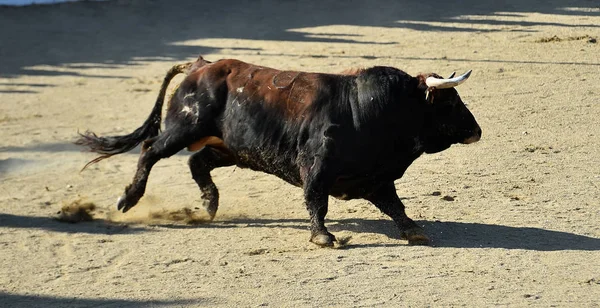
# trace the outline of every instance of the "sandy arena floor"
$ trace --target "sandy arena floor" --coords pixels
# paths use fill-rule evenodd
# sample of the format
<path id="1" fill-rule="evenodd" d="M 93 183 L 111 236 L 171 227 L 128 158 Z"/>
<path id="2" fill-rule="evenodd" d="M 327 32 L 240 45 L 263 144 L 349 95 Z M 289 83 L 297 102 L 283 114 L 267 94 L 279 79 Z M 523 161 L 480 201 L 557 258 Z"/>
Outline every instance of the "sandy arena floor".
<path id="1" fill-rule="evenodd" d="M 9 307 L 251 307 L 512 306 L 598 307 L 600 302 L 600 45 L 600 4 L 595 0 L 555 1 L 430 1 L 314 1 L 147 1 L 123 0 L 0 9 L 0 306 Z M 89 129 L 100 134 L 126 134 L 140 125 L 151 110 L 163 76 L 173 64 L 195 59 L 200 53 L 210 60 L 232 57 L 266 66 L 304 71 L 338 72 L 346 68 L 391 65 L 415 75 L 422 72 L 452 73 L 474 69 L 469 81 L 457 89 L 483 128 L 483 140 L 470 146 L 456 145 L 442 153 L 420 157 L 396 184 L 410 214 L 433 238 L 433 247 L 414 247 L 401 240 L 393 222 L 366 201 L 331 201 L 327 224 L 337 237 L 352 237 L 343 249 L 322 249 L 308 242 L 308 217 L 300 190 L 274 177 L 238 168 L 222 168 L 213 173 L 221 192 L 221 204 L 215 223 L 189 226 L 181 209 L 188 208 L 201 217 L 200 194 L 187 169 L 187 151 L 158 163 L 151 174 L 145 198 L 128 214 L 117 213 L 115 202 L 133 176 L 139 151 L 111 158 L 80 172 L 84 164 L 96 156 L 73 146 L 78 131 Z M 76 201 L 94 203 L 93 221 L 70 224 L 53 219 L 62 206 Z"/>

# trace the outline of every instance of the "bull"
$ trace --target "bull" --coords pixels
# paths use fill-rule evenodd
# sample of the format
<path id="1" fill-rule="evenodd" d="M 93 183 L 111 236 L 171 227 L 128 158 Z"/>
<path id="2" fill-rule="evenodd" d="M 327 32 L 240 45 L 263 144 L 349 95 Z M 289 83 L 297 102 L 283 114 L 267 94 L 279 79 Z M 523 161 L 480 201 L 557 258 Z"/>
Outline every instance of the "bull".
<path id="1" fill-rule="evenodd" d="M 200 56 L 196 61 L 172 67 L 166 75 L 153 109 L 141 127 L 126 135 L 101 137 L 87 130 L 76 143 L 102 155 L 90 162 L 86 166 L 116 154 L 127 152 L 142 143 L 136 174 L 117 203 L 118 209 L 126 212 L 134 206 L 144 194 L 150 170 L 158 160 L 172 156 L 185 148 L 194 152 L 189 159 L 190 172 L 201 192 L 201 198 L 211 220 L 215 217 L 219 203 L 219 192 L 209 173 L 216 168 L 234 165 L 271 174 L 303 189 L 305 202 L 310 218 L 310 241 L 321 246 L 332 246 L 337 239 L 327 229 L 324 222 L 328 209 L 328 195 L 345 200 L 361 198 L 369 201 L 395 222 L 403 238 L 413 245 L 427 245 L 430 241 L 424 230 L 406 215 L 404 206 L 397 194 L 393 181 L 400 179 L 412 162 L 424 153 L 440 152 L 457 143 L 468 144 L 479 141 L 482 131 L 454 88 L 470 76 L 471 71 L 457 77 L 443 78 L 436 74 L 421 74 L 414 77 L 396 68 L 380 66 L 335 74 L 283 71 L 230 59 L 209 62 Z M 161 113 L 166 91 L 171 79 L 179 73 L 187 74 L 170 99 L 161 132 Z"/>

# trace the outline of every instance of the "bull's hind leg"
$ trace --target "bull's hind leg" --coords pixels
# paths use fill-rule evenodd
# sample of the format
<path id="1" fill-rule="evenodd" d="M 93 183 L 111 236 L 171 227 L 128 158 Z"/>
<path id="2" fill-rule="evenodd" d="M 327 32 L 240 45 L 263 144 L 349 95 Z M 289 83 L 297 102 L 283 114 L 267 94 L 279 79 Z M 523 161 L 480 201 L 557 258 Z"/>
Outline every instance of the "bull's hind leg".
<path id="1" fill-rule="evenodd" d="M 132 183 L 126 187 L 125 192 L 117 202 L 118 209 L 126 212 L 138 203 L 141 197 L 144 195 L 149 174 L 153 165 L 161 159 L 169 157 L 175 154 L 186 146 L 186 135 L 176 129 L 165 130 L 161 135 L 149 139 L 143 142 L 142 146 L 142 150 L 138 161 L 137 170 L 134 176 Z"/>
<path id="2" fill-rule="evenodd" d="M 198 152 L 192 155 L 189 160 L 189 166 L 193 177 L 200 189 L 202 193 L 201 197 L 204 201 L 204 206 L 210 216 L 211 221 L 214 218 L 218 208 L 219 196 L 218 190 L 209 172 L 215 168 L 234 165 L 235 161 L 232 156 L 224 152 L 208 146 L 206 146 Z"/>
<path id="3" fill-rule="evenodd" d="M 397 194 L 393 182 L 384 185 L 365 199 L 370 201 L 384 213 L 392 218 L 400 230 L 402 238 L 407 239 L 410 245 L 429 245 L 429 240 L 422 228 L 418 226 L 415 222 L 406 215 L 404 206 Z"/>

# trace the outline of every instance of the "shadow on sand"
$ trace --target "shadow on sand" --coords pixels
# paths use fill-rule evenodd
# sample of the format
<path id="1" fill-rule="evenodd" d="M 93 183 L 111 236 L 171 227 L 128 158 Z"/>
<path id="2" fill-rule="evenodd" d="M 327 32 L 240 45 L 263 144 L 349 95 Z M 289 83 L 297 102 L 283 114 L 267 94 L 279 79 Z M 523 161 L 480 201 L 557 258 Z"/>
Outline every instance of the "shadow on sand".
<path id="1" fill-rule="evenodd" d="M 471 248 L 491 248 L 518 249 L 542 251 L 577 250 L 590 251 L 600 251 L 600 239 L 592 237 L 565 232 L 536 228 L 507 226 L 475 223 L 418 221 L 432 240 L 434 247 Z M 30 228 L 41 229 L 55 232 L 101 234 L 131 234 L 153 230 L 138 223 L 120 223 L 116 224 L 102 219 L 96 219 L 91 222 L 81 222 L 75 224 L 60 222 L 51 217 L 20 216 L 0 213 L 0 228 Z M 304 232 L 308 232 L 308 220 L 302 219 L 265 219 L 241 218 L 219 221 L 217 217 L 217 221 L 197 224 L 171 223 L 157 222 L 146 225 L 171 229 L 210 228 L 224 229 L 237 228 L 291 228 Z M 339 220 L 327 220 L 326 224 L 331 232 L 348 231 L 356 233 L 376 233 L 398 239 L 400 234 L 392 220 L 352 219 L 341 219 Z M 390 246 L 379 243 L 373 243 L 365 246 Z"/>
<path id="2" fill-rule="evenodd" d="M 423 226 L 426 232 L 431 237 L 434 247 L 473 248 L 490 248 L 519 249 L 541 251 L 576 250 L 591 251 L 600 251 L 600 239 L 571 233 L 537 228 L 519 227 L 474 223 L 416 221 L 419 225 Z M 242 218 L 197 225 L 176 225 L 166 224 L 158 226 L 175 229 L 188 228 L 287 228 L 297 229 L 303 232 L 308 232 L 308 220 L 300 219 L 262 219 Z M 400 234 L 394 223 L 390 220 L 350 219 L 343 219 L 339 220 L 327 220 L 326 224 L 331 232 L 348 231 L 356 233 L 375 233 L 382 234 L 390 238 L 399 239 Z M 376 243 L 365 246 L 390 246 Z M 354 246 L 350 243 L 350 247 Z"/>
<path id="3" fill-rule="evenodd" d="M 521 0 L 496 1 L 488 0 L 440 1 L 385 0 L 365 1 L 356 0 L 290 1 L 267 0 L 258 2 L 185 0 L 174 2 L 166 0 L 148 1 L 126 1 L 90 1 L 21 7 L 0 7 L 0 40 L 3 44 L 0 50 L 0 77 L 15 77 L 20 75 L 53 76 L 65 75 L 112 78 L 116 76 L 101 76 L 85 71 L 96 68 L 111 68 L 123 65 L 137 65 L 141 62 L 159 60 L 180 61 L 220 50 L 220 47 L 185 44 L 181 42 L 209 38 L 309 42 L 371 44 L 402 44 L 402 38 L 388 42 L 374 42 L 368 38 L 345 34 L 303 32 L 301 28 L 335 25 L 346 25 L 412 29 L 422 31 L 464 32 L 511 31 L 531 32 L 534 26 L 553 26 L 571 28 L 580 26 L 599 27 L 581 20 L 581 24 L 571 24 L 499 19 L 495 17 L 518 17 L 531 12 L 559 15 L 600 16 L 598 1 L 593 0 L 551 1 Z M 261 50 L 236 46 L 226 48 L 256 53 Z M 59 66 L 66 70 L 49 67 L 31 68 L 38 65 Z M 34 87 L 10 91 L 35 91 Z M 475 15 L 479 18 L 468 18 Z"/>
<path id="4" fill-rule="evenodd" d="M 120 234 L 132 234 L 141 232 L 152 231 L 139 225 L 117 224 L 99 219 L 91 222 L 71 223 L 61 222 L 51 217 L 31 216 L 23 216 L 1 213 L 0 214 L 0 228 L 17 228 L 40 229 L 54 232 L 73 233 L 103 234 L 107 235 Z"/>
<path id="5" fill-rule="evenodd" d="M 423 226 L 426 232 L 431 237 L 434 247 L 473 248 L 492 248 L 519 249 L 541 251 L 576 250 L 593 251 L 600 251 L 600 239 L 571 233 L 535 228 L 519 227 L 474 223 L 416 221 L 419 225 Z M 328 220 L 327 224 L 330 231 L 335 232 L 343 230 L 359 233 L 377 233 L 385 235 L 391 238 L 399 238 L 400 234 L 394 223 L 390 220 L 348 219 Z M 291 227 L 307 230 L 308 222 L 304 220 L 293 221 L 287 220 L 234 220 L 230 223 L 243 223 L 250 227 L 290 227 L 290 221 L 295 223 Z"/>
<path id="6" fill-rule="evenodd" d="M 418 223 L 423 226 L 427 232 L 433 239 L 434 246 L 439 247 L 470 248 L 493 248 L 516 249 L 543 251 L 575 250 L 592 251 L 596 251 L 600 250 L 600 239 L 592 237 L 565 232 L 537 228 L 523 227 L 517 227 L 475 223 L 453 222 L 427 222 L 423 221 Z"/>
<path id="7" fill-rule="evenodd" d="M 11 294 L 0 291 L 0 301 L 3 307 L 79 307 L 155 307 L 168 307 L 195 306 L 202 305 L 205 300 L 142 300 L 138 301 L 134 300 L 116 299 L 97 299 L 70 297 L 69 298 L 48 296 Z"/>

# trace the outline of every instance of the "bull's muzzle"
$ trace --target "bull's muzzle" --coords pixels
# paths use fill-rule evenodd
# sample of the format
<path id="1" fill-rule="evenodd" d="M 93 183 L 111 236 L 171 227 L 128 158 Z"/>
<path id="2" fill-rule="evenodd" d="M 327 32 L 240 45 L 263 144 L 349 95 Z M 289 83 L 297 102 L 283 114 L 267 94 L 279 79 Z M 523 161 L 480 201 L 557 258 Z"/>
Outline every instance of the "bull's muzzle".
<path id="1" fill-rule="evenodd" d="M 473 135 L 465 139 L 462 143 L 465 144 L 469 144 L 474 143 L 480 140 L 481 139 L 482 131 L 480 127 L 477 127 L 474 131 Z"/>

